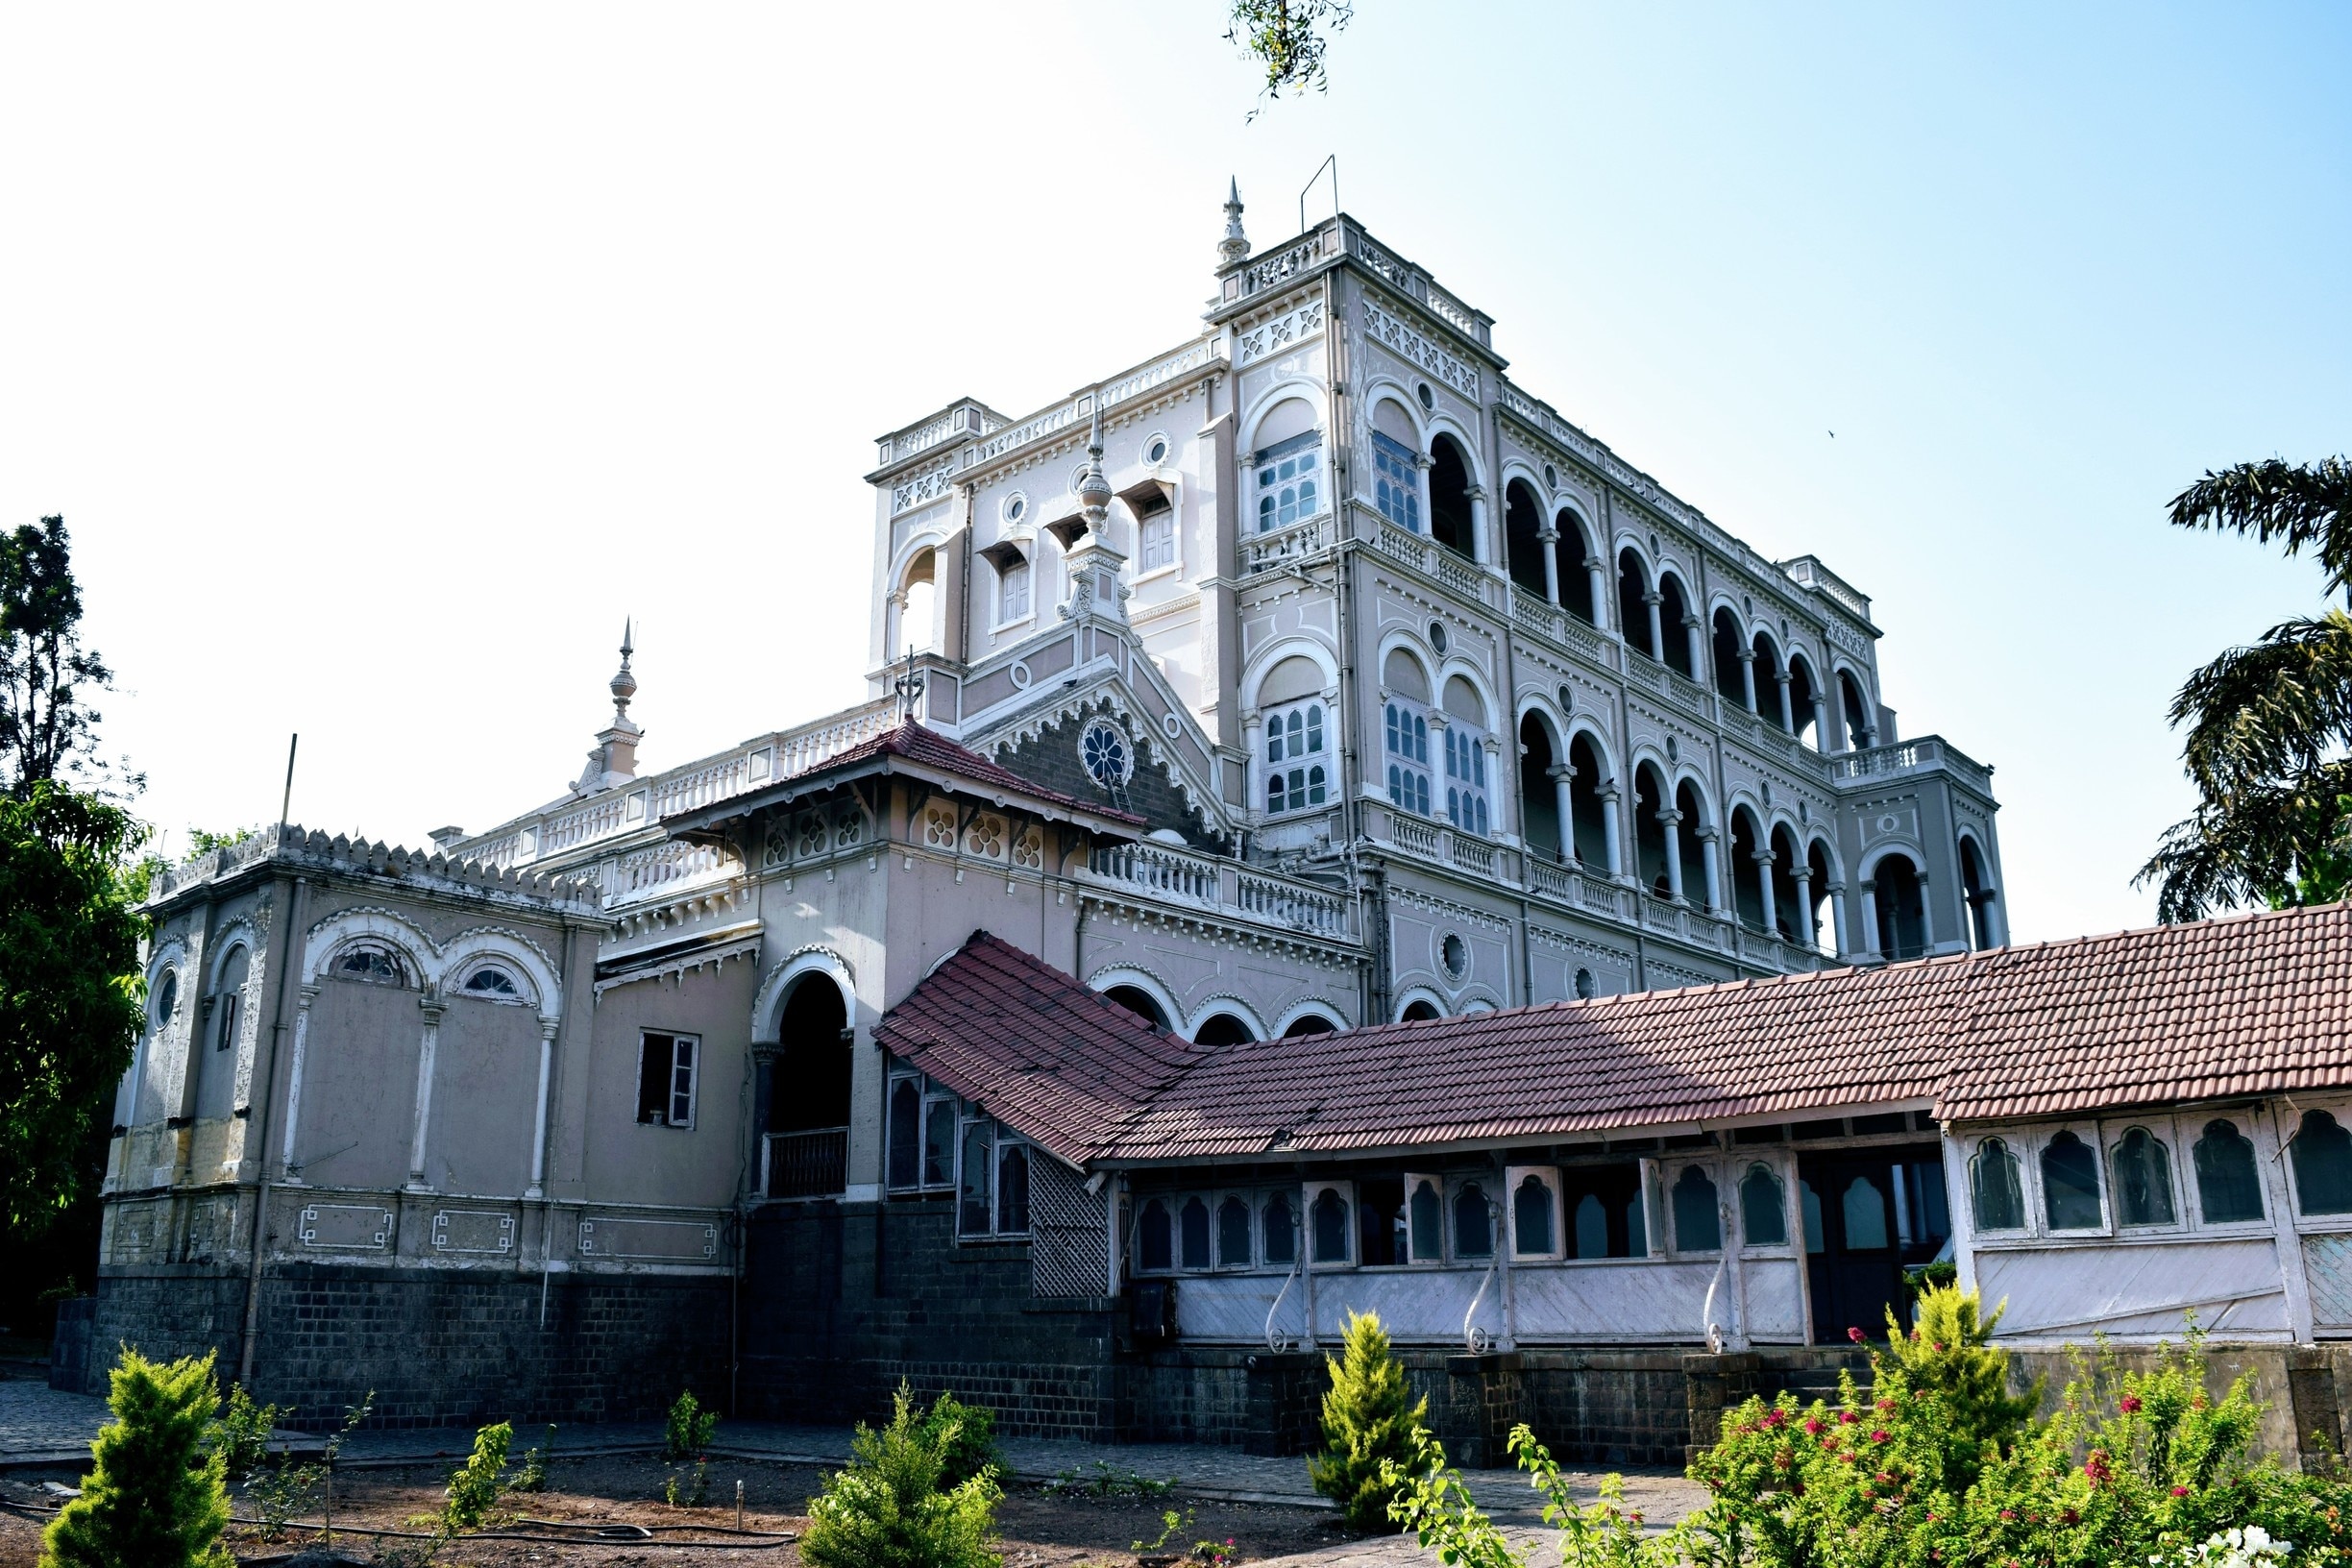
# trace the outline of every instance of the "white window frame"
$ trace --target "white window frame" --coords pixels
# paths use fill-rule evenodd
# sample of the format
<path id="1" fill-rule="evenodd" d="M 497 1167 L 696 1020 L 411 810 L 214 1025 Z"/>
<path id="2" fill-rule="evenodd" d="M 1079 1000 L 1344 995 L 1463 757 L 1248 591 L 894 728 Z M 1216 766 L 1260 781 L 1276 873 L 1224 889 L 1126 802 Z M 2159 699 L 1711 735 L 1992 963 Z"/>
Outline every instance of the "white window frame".
<path id="1" fill-rule="evenodd" d="M 1803 1245 L 1801 1197 L 1797 1191 L 1793 1163 L 1780 1149 L 1735 1145 L 1728 1160 L 1731 1180 L 1730 1204 L 1738 1235 L 1737 1247 L 1743 1257 L 1785 1257 L 1793 1252 L 1801 1255 Z M 1777 1243 L 1752 1241 L 1748 1235 L 1745 1198 L 1742 1188 L 1752 1166 L 1763 1165 L 1778 1183 L 1784 1241 Z"/>
<path id="2" fill-rule="evenodd" d="M 666 1070 L 663 1114 L 660 1120 L 639 1120 L 636 1125 L 692 1132 L 697 1124 L 702 1060 L 702 1038 L 698 1034 L 641 1026 L 640 1035 L 639 1092 L 643 1090 L 645 1054 L 655 1037 L 670 1041 L 670 1061 Z M 685 1119 L 677 1119 L 678 1073 L 686 1072 Z M 682 1066 L 678 1059 L 681 1046 L 686 1047 L 687 1062 Z"/>
<path id="3" fill-rule="evenodd" d="M 1506 1165 L 1505 1173 L 1504 1215 L 1506 1236 L 1500 1239 L 1508 1247 L 1511 1263 L 1559 1262 L 1565 1259 L 1562 1191 L 1559 1172 L 1556 1166 Z M 1519 1231 L 1518 1195 L 1527 1177 L 1536 1177 L 1548 1193 L 1551 1217 L 1552 1247 L 1544 1252 L 1522 1248 Z"/>
<path id="4" fill-rule="evenodd" d="M 1178 509 L 1172 501 L 1167 506 L 1136 516 L 1137 569 L 1135 580 L 1139 582 L 1182 571 L 1181 530 L 1178 527 Z M 1152 563 L 1152 529 L 1165 527 L 1166 560 Z"/>
<path id="5" fill-rule="evenodd" d="M 2033 1218 L 2036 1234 L 2057 1241 L 2094 1237 L 2112 1237 L 2116 1234 L 2115 1210 L 2111 1178 L 2104 1153 L 2106 1145 L 2101 1127 L 2095 1121 L 2067 1121 L 2035 1128 L 2029 1164 L 2034 1194 Z M 2100 1223 L 2096 1228 L 2057 1229 L 2050 1225 L 2046 1194 L 2043 1181 L 2043 1158 L 2046 1151 L 2065 1133 L 2070 1133 L 2094 1152 L 2094 1165 L 2099 1185 Z"/>
<path id="6" fill-rule="evenodd" d="M 1488 767 L 1483 731 L 1466 720 L 1447 715 L 1443 724 L 1443 738 L 1446 805 L 1442 819 L 1458 830 L 1485 838 L 1493 835 Z"/>
<path id="7" fill-rule="evenodd" d="M 2021 1129 L 2002 1127 L 1964 1135 L 1961 1164 L 1963 1189 L 1959 1200 L 1967 1206 L 1970 1237 L 1972 1244 L 1996 1243 L 2040 1237 L 2042 1234 L 2037 1142 Z M 1987 1231 L 1979 1223 L 1974 1205 L 1973 1164 L 1986 1139 L 1999 1139 L 2008 1157 L 2016 1162 L 2022 1213 L 2022 1226 Z"/>
<path id="8" fill-rule="evenodd" d="M 1666 1223 L 1671 1235 L 1673 1257 L 1705 1259 L 1720 1257 L 1727 1246 L 1736 1244 L 1723 1235 L 1725 1199 L 1723 1173 L 1720 1163 L 1712 1159 L 1668 1157 L 1660 1163 L 1665 1182 L 1664 1196 L 1667 1207 Z M 1717 1210 L 1718 1246 L 1713 1249 L 1685 1246 L 1673 1213 L 1674 1192 L 1685 1170 L 1696 1168 L 1704 1175 L 1713 1188 Z"/>
<path id="9" fill-rule="evenodd" d="M 1374 483 L 1373 509 L 1394 525 L 1419 536 L 1426 531 L 1422 526 L 1421 465 L 1419 454 L 1381 430 L 1373 430 L 1369 444 L 1373 456 L 1371 467 Z M 1406 516 L 1400 516 L 1383 503 L 1384 493 L 1392 489 L 1401 493 Z M 1391 474 L 1391 469 L 1401 470 L 1401 474 Z"/>
<path id="10" fill-rule="evenodd" d="M 999 1176 L 1001 1150 L 1015 1144 L 1027 1148 L 1033 1164 L 1036 1157 L 1036 1146 L 969 1101 L 959 1101 L 954 1181 L 951 1188 L 955 1210 L 955 1233 L 958 1243 L 984 1243 L 1028 1239 L 1034 1229 L 1034 1212 L 1031 1216 L 1031 1228 L 1017 1231 L 999 1230 Z M 973 1127 L 985 1127 L 989 1132 L 987 1202 L 988 1227 L 985 1231 L 969 1231 L 964 1227 L 964 1168 L 969 1133 Z"/>
<path id="11" fill-rule="evenodd" d="M 2336 1234 L 2352 1230 L 2352 1213 L 2306 1214 L 2292 1147 L 2306 1112 L 2325 1112 L 2348 1130 L 2352 1130 L 2352 1102 L 2338 1100 L 2296 1101 L 2290 1104 L 2274 1102 L 2276 1155 L 2281 1167 L 2294 1228 L 2299 1234 Z M 2257 1140 L 2258 1157 L 2263 1145 Z"/>
<path id="12" fill-rule="evenodd" d="M 1407 1255 L 1403 1262 L 1405 1266 L 1425 1268 L 1444 1265 L 1451 1258 L 1449 1228 L 1450 1199 L 1449 1185 L 1445 1177 L 1437 1173 L 1408 1171 L 1404 1173 L 1404 1214 L 1407 1236 Z M 1434 1257 L 1419 1257 L 1412 1222 L 1412 1203 L 1418 1188 L 1425 1184 L 1431 1188 L 1437 1204 Z"/>
<path id="13" fill-rule="evenodd" d="M 1017 547 L 1008 547 L 1016 549 L 1019 571 L 1023 576 L 1023 605 L 1018 614 L 1007 614 L 1007 581 L 1011 570 L 1008 566 L 992 564 L 996 578 L 991 630 L 999 631 L 1027 624 L 1035 619 L 1038 576 L 1034 551 L 1021 551 Z"/>
<path id="14" fill-rule="evenodd" d="M 1489 1219 L 1490 1251 L 1484 1255 L 1463 1255 L 1458 1250 L 1455 1205 L 1463 1188 L 1476 1185 L 1491 1206 L 1494 1202 L 1493 1185 L 1496 1179 L 1492 1171 L 1461 1173 L 1447 1179 L 1443 1191 L 1446 1254 L 1449 1262 L 1483 1268 L 1493 1261 L 1495 1248 L 1507 1246 L 1508 1214 L 1498 1219 L 1490 1207 Z"/>
<path id="15" fill-rule="evenodd" d="M 1358 1233 L 1360 1222 L 1354 1182 L 1350 1180 L 1324 1180 L 1302 1183 L 1301 1241 L 1306 1268 L 1326 1271 L 1356 1268 L 1359 1258 Z M 1346 1206 L 1347 1215 L 1344 1237 L 1345 1257 L 1338 1261 L 1320 1262 L 1315 1259 L 1313 1210 L 1318 1199 L 1326 1191 L 1336 1192 Z"/>
<path id="16" fill-rule="evenodd" d="M 2186 1188 L 2194 1183 L 2181 1168 L 2184 1155 L 2173 1116 L 2161 1114 L 2155 1115 L 2101 1120 L 2101 1130 L 2104 1136 L 2102 1175 L 2110 1197 L 2109 1206 L 2116 1233 L 2123 1237 L 2170 1235 L 2191 1229 L 2191 1208 Z M 2126 1134 L 2134 1128 L 2143 1128 L 2164 1146 L 2174 1217 L 2170 1223 L 2125 1224 L 2121 1216 L 2120 1192 L 2117 1178 L 2117 1158 Z"/>
<path id="17" fill-rule="evenodd" d="M 1386 790 L 1392 806 L 1428 821 L 1442 821 L 1440 796 L 1427 749 L 1431 714 L 1419 704 L 1399 697 L 1384 698 L 1382 787 Z M 1413 749 L 1409 754 L 1395 747 L 1401 730 L 1409 725 Z M 1409 786 L 1400 789 L 1400 780 L 1415 779 L 1430 797 L 1424 803 Z M 1394 772 L 1399 779 L 1388 777 Z"/>
<path id="18" fill-rule="evenodd" d="M 893 1193 L 955 1192 L 954 1169 L 961 1118 L 955 1095 L 923 1073 L 902 1070 L 888 1074 L 883 1122 L 885 1139 L 884 1158 L 885 1189 Z M 917 1093 L 917 1119 L 914 1153 L 916 1179 L 911 1185 L 889 1183 L 890 1158 L 894 1152 L 893 1103 L 900 1083 L 913 1083 Z M 951 1128 L 948 1171 L 943 1179 L 937 1181 L 926 1179 L 927 1134 L 935 1115 L 943 1115 Z"/>
<path id="19" fill-rule="evenodd" d="M 1258 450 L 1252 457 L 1251 522 L 1250 534 L 1260 536 L 1303 524 L 1324 515 L 1330 503 L 1330 466 L 1326 458 L 1322 432 L 1317 429 Z M 1284 463 L 1310 452 L 1315 454 L 1309 482 L 1315 486 L 1312 506 L 1302 506 L 1286 521 L 1280 517 L 1280 497 L 1286 481 L 1280 471 Z M 1270 494 L 1276 501 L 1275 520 L 1267 523 L 1264 503 Z M 1296 470 L 1286 478 L 1294 485 L 1301 481 L 1302 474 Z"/>
<path id="20" fill-rule="evenodd" d="M 2175 1129 L 2176 1182 L 2180 1190 L 2184 1224 L 2199 1233 L 2219 1236 L 2271 1236 L 2276 1234 L 2275 1195 L 2263 1174 L 2265 1140 L 2258 1121 L 2259 1108 L 2245 1107 L 2179 1114 L 2173 1117 Z M 2217 1120 L 2230 1122 L 2252 1147 L 2258 1196 L 2263 1212 L 2255 1220 L 2217 1221 L 2208 1218 L 2203 1209 L 2203 1192 L 2193 1169 L 2194 1144 L 2208 1123 Z M 2337 1216 L 2352 1221 L 2352 1215 Z"/>
<path id="21" fill-rule="evenodd" d="M 1257 800 L 1267 817 L 1299 815 L 1327 810 L 1338 802 L 1335 712 L 1330 702 L 1319 693 L 1271 705 L 1262 710 L 1261 743 L 1258 759 Z M 1292 717 L 1302 720 L 1297 744 L 1304 747 L 1311 738 L 1314 748 L 1291 751 L 1287 723 Z M 1312 800 L 1311 772 L 1318 767 L 1324 772 L 1322 801 Z M 1278 810 L 1270 801 L 1270 787 L 1278 777 L 1285 781 L 1283 803 Z M 1289 774 L 1300 774 L 1300 791 L 1308 797 L 1298 804 L 1290 801 Z"/>

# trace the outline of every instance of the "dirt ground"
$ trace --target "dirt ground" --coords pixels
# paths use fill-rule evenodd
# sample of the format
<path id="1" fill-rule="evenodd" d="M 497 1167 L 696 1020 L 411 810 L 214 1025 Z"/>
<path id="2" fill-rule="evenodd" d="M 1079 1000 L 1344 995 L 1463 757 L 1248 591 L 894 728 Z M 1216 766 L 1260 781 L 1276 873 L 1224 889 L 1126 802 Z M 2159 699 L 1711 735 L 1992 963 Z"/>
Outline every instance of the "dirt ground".
<path id="1" fill-rule="evenodd" d="M 692 1528 L 661 1531 L 656 1542 L 591 1543 L 573 1540 L 460 1540 L 434 1556 L 434 1568 L 536 1568 L 573 1562 L 619 1568 L 638 1564 L 799 1568 L 796 1545 L 663 1546 L 658 1540 L 724 1542 L 735 1522 L 735 1482 L 744 1482 L 746 1530 L 773 1531 L 804 1530 L 806 1500 L 819 1488 L 820 1473 L 812 1467 L 715 1459 L 710 1468 L 710 1507 L 672 1507 L 661 1500 L 669 1470 L 652 1458 L 600 1457 L 551 1462 L 546 1491 L 510 1499 L 515 1510 L 542 1519 Z M 1333 1514 L 1311 1509 L 1206 1501 L 1057 1496 L 1025 1485 L 1009 1490 L 997 1513 L 1006 1568 L 1127 1568 L 1135 1559 L 1132 1543 L 1160 1537 L 1164 1509 L 1191 1515 L 1164 1549 L 1185 1550 L 1201 1540 L 1233 1541 L 1235 1560 L 1244 1563 L 1300 1553 L 1342 1538 Z M 414 1514 L 438 1510 L 451 1465 L 441 1462 L 405 1469 L 343 1470 L 336 1480 L 335 1523 L 399 1529 Z M 0 1512 L 0 1568 L 31 1568 L 37 1558 L 40 1523 L 12 1512 Z M 232 1527 L 231 1545 L 240 1562 L 282 1557 L 310 1536 L 265 1544 L 246 1527 Z M 334 1548 L 361 1561 L 377 1561 L 422 1543 L 347 1535 L 338 1531 Z M 46 1478 L 20 1474 L 0 1481 L 0 1497 L 12 1502 L 46 1502 L 37 1486 L 42 1478 L 73 1484 L 69 1472 Z M 239 1497 L 234 1512 L 247 1517 L 253 1508 Z"/>

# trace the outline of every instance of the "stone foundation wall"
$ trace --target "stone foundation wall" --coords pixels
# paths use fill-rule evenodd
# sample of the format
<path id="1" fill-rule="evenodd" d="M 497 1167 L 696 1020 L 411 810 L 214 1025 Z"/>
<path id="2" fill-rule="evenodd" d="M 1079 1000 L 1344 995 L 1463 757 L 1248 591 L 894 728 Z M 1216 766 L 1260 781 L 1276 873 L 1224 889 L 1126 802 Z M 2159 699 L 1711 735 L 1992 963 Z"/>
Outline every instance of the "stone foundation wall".
<path id="1" fill-rule="evenodd" d="M 728 1393 L 728 1281 L 705 1276 L 558 1274 L 543 1277 L 490 1270 L 397 1269 L 307 1263 L 272 1266 L 262 1283 L 253 1382 L 256 1398 L 295 1408 L 285 1424 L 304 1430 L 329 1430 L 372 1389 L 376 1396 L 371 1426 L 467 1426 L 498 1420 L 584 1422 L 657 1417 L 685 1386 L 723 1408 Z M 246 1288 L 244 1274 L 181 1265 L 108 1272 L 98 1283 L 86 1392 L 102 1393 L 119 1342 L 162 1359 L 216 1350 L 225 1380 L 239 1364 Z"/>

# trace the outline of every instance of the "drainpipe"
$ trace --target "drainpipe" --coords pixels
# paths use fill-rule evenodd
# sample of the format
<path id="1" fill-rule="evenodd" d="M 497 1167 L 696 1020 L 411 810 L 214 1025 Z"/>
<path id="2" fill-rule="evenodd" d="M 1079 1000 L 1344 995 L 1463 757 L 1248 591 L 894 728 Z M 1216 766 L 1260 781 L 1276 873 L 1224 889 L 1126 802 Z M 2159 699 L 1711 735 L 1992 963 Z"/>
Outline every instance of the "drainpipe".
<path id="1" fill-rule="evenodd" d="M 307 878 L 296 875 L 286 895 L 287 915 L 278 956 L 278 984 L 267 1067 L 248 1083 L 249 1148 L 259 1147 L 261 1166 L 257 1187 L 237 1383 L 250 1387 L 257 1354 L 259 1308 L 271 1186 L 267 1161 L 268 1113 L 276 1093 L 275 1073 L 278 1045 L 288 1026 L 285 1014 L 290 970 L 301 962 L 299 945 L 307 889 Z M 284 847 L 285 823 L 278 824 L 281 850 Z M 253 1094 L 253 1083 L 259 1084 L 259 1095 Z"/>

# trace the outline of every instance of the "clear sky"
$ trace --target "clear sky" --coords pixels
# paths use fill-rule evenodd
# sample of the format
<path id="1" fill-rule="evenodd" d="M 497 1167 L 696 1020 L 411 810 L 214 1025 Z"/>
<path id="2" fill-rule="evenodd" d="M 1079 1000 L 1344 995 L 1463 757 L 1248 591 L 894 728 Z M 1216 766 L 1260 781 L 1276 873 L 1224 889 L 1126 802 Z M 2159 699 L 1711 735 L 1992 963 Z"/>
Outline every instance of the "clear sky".
<path id="1" fill-rule="evenodd" d="M 2163 708 L 2197 661 L 2316 602 L 2313 569 L 2165 527 L 2164 502 L 2209 465 L 2352 449 L 2352 7 L 1517 5 L 1366 0 L 1331 51 L 1332 91 L 1262 113 L 1214 0 L 1030 5 L 7 8 L 0 28 L 0 522 L 65 514 L 89 600 L 88 634 L 120 674 L 104 733 L 151 777 L 141 809 L 171 835 L 274 819 L 288 730 L 304 734 L 296 820 L 413 844 L 443 822 L 478 828 L 559 795 L 601 723 L 623 617 L 636 617 L 645 767 L 659 769 L 862 698 L 873 436 L 968 393 L 1017 416 L 1197 331 L 1230 173 L 1262 246 L 1297 228 L 1297 189 L 1335 151 L 1344 207 L 1496 321 L 1513 377 L 1771 556 L 1814 552 L 1875 599 L 1888 697 L 1903 723 L 1995 765 L 2014 935 L 2034 940 L 2148 921 L 2130 872 L 2190 801 Z"/>

